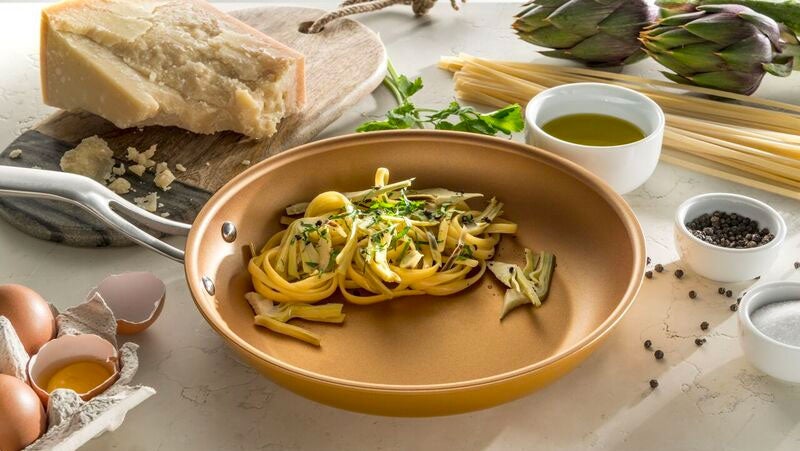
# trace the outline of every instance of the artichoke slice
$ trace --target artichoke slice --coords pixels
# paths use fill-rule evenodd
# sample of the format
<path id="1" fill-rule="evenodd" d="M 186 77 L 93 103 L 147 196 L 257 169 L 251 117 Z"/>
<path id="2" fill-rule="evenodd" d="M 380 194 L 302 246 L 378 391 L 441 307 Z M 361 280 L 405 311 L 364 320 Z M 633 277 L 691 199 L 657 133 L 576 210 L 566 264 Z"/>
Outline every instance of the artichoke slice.
<path id="1" fill-rule="evenodd" d="M 555 264 L 555 255 L 544 251 L 536 252 L 526 248 L 525 252 L 526 264 L 522 269 L 518 265 L 502 262 L 488 262 L 487 267 L 494 274 L 496 278 L 508 288 L 504 296 L 503 305 L 500 317 L 501 321 L 510 311 L 524 304 L 530 304 L 534 307 L 539 307 L 548 294 Z"/>
<path id="2" fill-rule="evenodd" d="M 303 328 L 289 324 L 288 321 L 295 318 L 318 322 L 335 323 L 343 323 L 346 315 L 342 313 L 343 304 L 337 303 L 318 305 L 314 305 L 283 303 L 276 303 L 255 292 L 250 292 L 245 294 L 246 299 L 255 313 L 255 323 L 272 331 L 299 339 L 315 346 L 320 346 L 320 338 L 315 334 Z"/>

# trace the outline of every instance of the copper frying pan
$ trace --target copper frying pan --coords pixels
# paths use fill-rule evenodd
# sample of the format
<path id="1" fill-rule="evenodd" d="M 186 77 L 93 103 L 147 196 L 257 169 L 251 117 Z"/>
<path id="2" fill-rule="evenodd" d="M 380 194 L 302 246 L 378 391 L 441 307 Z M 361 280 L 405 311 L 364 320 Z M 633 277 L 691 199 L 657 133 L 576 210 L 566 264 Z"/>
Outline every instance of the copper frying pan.
<path id="1" fill-rule="evenodd" d="M 189 233 L 185 251 L 186 277 L 196 305 L 208 322 L 243 358 L 269 378 L 304 397 L 341 408 L 381 415 L 422 416 L 451 414 L 484 408 L 518 398 L 555 380 L 587 358 L 630 307 L 641 284 L 645 260 L 643 235 L 635 216 L 623 199 L 595 176 L 572 163 L 541 150 L 507 140 L 454 132 L 404 131 L 350 135 L 311 143 L 265 160 L 236 177 L 214 195 L 190 227 L 142 212 L 88 179 L 68 174 L 52 173 L 14 168 L 0 168 L 0 193 L 55 197 L 81 204 L 139 243 L 181 262 L 184 253 L 137 229 L 116 212 L 161 232 Z M 259 246 L 280 227 L 278 221 L 285 205 L 310 199 L 323 190 L 355 191 L 369 185 L 376 167 L 389 167 L 394 179 L 416 177 L 415 186 L 448 188 L 494 195 L 506 204 L 504 216 L 520 224 L 518 236 L 501 241 L 497 260 L 521 262 L 523 247 L 548 249 L 557 255 L 558 263 L 549 298 L 539 310 L 519 309 L 499 322 L 502 288 L 488 274 L 481 283 L 455 296 L 406 298 L 371 306 L 346 305 L 347 320 L 344 325 L 303 324 L 323 337 L 321 349 L 254 327 L 252 313 L 242 295 L 252 288 L 245 267 L 249 242 Z"/>

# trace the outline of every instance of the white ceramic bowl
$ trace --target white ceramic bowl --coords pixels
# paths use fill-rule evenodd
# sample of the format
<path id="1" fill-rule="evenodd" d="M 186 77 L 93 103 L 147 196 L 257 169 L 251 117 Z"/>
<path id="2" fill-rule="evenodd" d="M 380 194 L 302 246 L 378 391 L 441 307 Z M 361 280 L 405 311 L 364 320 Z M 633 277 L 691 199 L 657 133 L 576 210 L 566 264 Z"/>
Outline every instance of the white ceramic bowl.
<path id="1" fill-rule="evenodd" d="M 800 347 L 783 343 L 769 337 L 756 328 L 751 319 L 751 315 L 759 308 L 769 303 L 800 299 L 800 282 L 786 282 L 768 282 L 750 289 L 742 299 L 738 315 L 741 342 L 746 358 L 758 369 L 776 378 L 793 383 L 800 383 Z"/>
<path id="2" fill-rule="evenodd" d="M 778 255 L 787 233 L 787 226 L 780 214 L 768 205 L 755 199 L 740 195 L 724 193 L 710 193 L 692 197 L 681 204 L 675 213 L 674 234 L 676 247 L 682 260 L 701 276 L 720 282 L 737 282 L 752 279 L 763 274 L 772 266 Z M 742 215 L 758 221 L 760 228 L 768 228 L 776 237 L 766 245 L 745 249 L 735 249 L 716 246 L 701 240 L 691 234 L 685 224 L 705 213 L 709 214 L 717 210 Z"/>
<path id="3" fill-rule="evenodd" d="M 535 96 L 528 104 L 526 110 L 526 138 L 528 143 L 566 158 L 584 167 L 602 178 L 622 195 L 639 187 L 651 176 L 657 164 L 661 152 L 665 123 L 665 117 L 660 107 L 648 97 L 627 88 L 601 83 L 575 83 L 548 89 Z M 541 127 L 548 122 L 561 116 L 584 113 L 603 114 L 626 120 L 638 126 L 646 135 L 644 139 L 630 144 L 615 146 L 587 146 L 564 141 L 545 133 Z"/>

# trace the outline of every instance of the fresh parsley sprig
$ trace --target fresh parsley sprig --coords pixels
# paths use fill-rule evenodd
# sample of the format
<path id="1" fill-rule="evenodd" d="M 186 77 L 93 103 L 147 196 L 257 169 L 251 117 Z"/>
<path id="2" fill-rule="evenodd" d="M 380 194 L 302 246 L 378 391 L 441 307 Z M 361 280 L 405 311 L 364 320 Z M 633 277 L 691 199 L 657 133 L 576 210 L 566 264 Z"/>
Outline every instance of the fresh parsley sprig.
<path id="1" fill-rule="evenodd" d="M 356 129 L 357 132 L 363 132 L 417 128 L 426 128 L 426 124 L 432 125 L 434 129 L 443 130 L 461 131 L 489 135 L 494 135 L 501 133 L 506 135 L 523 130 L 524 126 L 521 107 L 517 104 L 510 105 L 490 113 L 484 114 L 477 112 L 474 108 L 460 105 L 457 101 L 451 102 L 446 108 L 439 110 L 418 108 L 409 100 L 412 96 L 423 88 L 423 82 L 419 77 L 411 81 L 404 75 L 397 73 L 390 61 L 387 66 L 387 75 L 383 82 L 393 95 L 398 103 L 397 107 L 387 112 L 385 120 L 365 122 Z"/>

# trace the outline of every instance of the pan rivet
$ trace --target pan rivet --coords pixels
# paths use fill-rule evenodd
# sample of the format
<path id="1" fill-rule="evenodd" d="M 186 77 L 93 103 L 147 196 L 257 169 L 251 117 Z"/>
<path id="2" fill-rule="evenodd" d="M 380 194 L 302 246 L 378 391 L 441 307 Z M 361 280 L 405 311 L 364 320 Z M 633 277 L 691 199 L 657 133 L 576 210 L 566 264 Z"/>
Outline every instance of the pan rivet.
<path id="1" fill-rule="evenodd" d="M 213 282 L 209 277 L 205 276 L 201 278 L 201 280 L 204 287 L 208 294 L 213 296 L 215 293 L 215 286 Z"/>
<path id="2" fill-rule="evenodd" d="M 235 225 L 231 222 L 227 221 L 222 224 L 222 236 L 225 241 L 230 243 L 235 241 L 237 236 L 237 231 Z"/>

